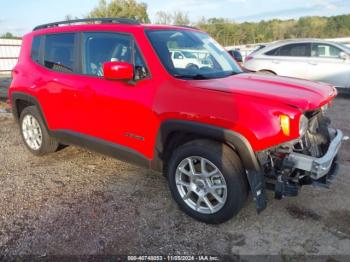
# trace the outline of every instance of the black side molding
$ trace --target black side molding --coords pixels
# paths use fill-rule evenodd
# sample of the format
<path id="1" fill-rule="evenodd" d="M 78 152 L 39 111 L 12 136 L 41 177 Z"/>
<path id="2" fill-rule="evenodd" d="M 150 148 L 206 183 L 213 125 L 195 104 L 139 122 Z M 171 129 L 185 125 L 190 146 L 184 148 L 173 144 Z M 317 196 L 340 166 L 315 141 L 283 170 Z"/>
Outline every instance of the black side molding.
<path id="1" fill-rule="evenodd" d="M 20 92 L 15 92 L 11 94 L 12 106 L 12 110 L 14 118 L 18 122 L 20 116 L 17 107 L 18 100 L 21 100 L 27 102 L 36 106 L 50 135 L 56 138 L 60 142 L 68 145 L 73 144 L 85 148 L 119 159 L 123 161 L 132 163 L 145 168 L 150 168 L 150 160 L 145 157 L 141 154 L 129 148 L 121 146 L 117 144 L 83 134 L 78 133 L 67 130 L 51 130 L 49 129 L 41 106 L 38 100 L 34 97 L 28 94 Z"/>
<path id="2" fill-rule="evenodd" d="M 102 154 L 116 158 L 122 161 L 128 162 L 145 168 L 149 168 L 150 164 L 149 160 L 141 154 L 136 151 L 126 147 L 113 143 L 97 138 L 83 134 L 78 133 L 67 130 L 59 130 L 55 131 L 51 131 L 51 133 L 58 141 L 62 143 L 71 145 L 71 144 L 79 146 Z"/>

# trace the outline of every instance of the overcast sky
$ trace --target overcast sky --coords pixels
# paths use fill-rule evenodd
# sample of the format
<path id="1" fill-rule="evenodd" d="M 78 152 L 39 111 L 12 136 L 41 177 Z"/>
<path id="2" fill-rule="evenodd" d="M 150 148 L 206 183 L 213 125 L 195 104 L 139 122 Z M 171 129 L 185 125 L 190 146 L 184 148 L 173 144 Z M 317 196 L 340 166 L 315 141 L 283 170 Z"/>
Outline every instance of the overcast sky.
<path id="1" fill-rule="evenodd" d="M 155 13 L 160 10 L 169 11 L 173 11 L 178 10 L 187 11 L 191 19 L 195 21 L 202 16 L 207 18 L 216 17 L 220 17 L 232 19 L 238 22 L 249 21 L 259 21 L 265 19 L 279 18 L 284 19 L 312 15 L 329 16 L 341 14 L 350 13 L 350 0 L 144 0 L 148 5 L 148 12 L 152 21 L 154 21 Z M 0 33 L 9 32 L 20 35 L 32 30 L 33 27 L 39 24 L 61 20 L 68 14 L 75 16 L 81 17 L 87 14 L 99 1 L 97 0 L 0 0 Z"/>

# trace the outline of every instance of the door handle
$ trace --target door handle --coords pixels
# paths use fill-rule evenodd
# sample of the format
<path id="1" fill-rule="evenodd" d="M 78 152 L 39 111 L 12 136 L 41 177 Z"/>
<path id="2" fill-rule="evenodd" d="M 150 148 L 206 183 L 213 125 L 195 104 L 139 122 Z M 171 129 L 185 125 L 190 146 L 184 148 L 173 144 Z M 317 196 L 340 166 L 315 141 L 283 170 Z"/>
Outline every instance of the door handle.
<path id="1" fill-rule="evenodd" d="M 318 65 L 318 63 L 313 61 L 310 61 L 309 64 L 311 65 L 315 65 L 313 66 Z"/>
<path id="2" fill-rule="evenodd" d="M 277 60 L 273 60 L 272 63 L 277 64 L 279 64 L 281 62 Z"/>

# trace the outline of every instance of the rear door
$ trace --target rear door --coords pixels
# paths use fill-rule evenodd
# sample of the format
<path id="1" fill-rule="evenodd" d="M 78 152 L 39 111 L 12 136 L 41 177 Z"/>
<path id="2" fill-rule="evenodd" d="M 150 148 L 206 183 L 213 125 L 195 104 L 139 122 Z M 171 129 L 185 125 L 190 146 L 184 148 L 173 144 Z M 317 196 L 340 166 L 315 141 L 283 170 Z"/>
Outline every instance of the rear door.
<path id="1" fill-rule="evenodd" d="M 50 129 L 57 130 L 75 130 L 79 124 L 80 115 L 81 115 L 79 104 L 81 93 L 76 88 L 78 82 L 75 76 L 78 67 L 77 58 L 77 33 L 59 33 L 57 34 L 48 34 L 42 37 L 42 41 L 40 55 L 40 64 L 46 68 L 44 70 L 40 70 L 40 74 L 36 75 L 34 82 L 34 87 L 39 91 L 40 101 L 42 107 Z"/>
<path id="2" fill-rule="evenodd" d="M 333 45 L 326 43 L 312 43 L 311 53 L 311 57 L 308 64 L 308 75 L 310 80 L 326 82 L 336 86 L 337 87 L 348 87 L 350 78 L 350 59 L 343 59 L 339 56 L 343 50 Z"/>
<path id="3" fill-rule="evenodd" d="M 307 72 L 308 66 L 308 62 L 307 60 L 310 56 L 310 43 L 296 43 L 294 44 L 288 44 L 275 49 L 266 53 L 265 55 L 270 56 L 269 66 L 270 70 L 271 70 L 281 76 L 295 77 L 307 79 L 308 75 Z"/>

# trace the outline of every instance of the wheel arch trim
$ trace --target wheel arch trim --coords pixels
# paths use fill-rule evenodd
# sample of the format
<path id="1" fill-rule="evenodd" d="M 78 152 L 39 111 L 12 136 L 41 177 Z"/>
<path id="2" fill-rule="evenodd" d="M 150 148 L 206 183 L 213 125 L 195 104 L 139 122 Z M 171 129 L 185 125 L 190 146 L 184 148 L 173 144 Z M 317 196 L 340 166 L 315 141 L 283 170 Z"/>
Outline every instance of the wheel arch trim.
<path id="1" fill-rule="evenodd" d="M 208 124 L 191 121 L 181 120 L 167 120 L 160 125 L 156 141 L 155 151 L 154 154 L 154 158 L 151 164 L 152 169 L 159 171 L 163 171 L 163 162 L 162 158 L 169 135 L 175 132 L 185 132 L 213 139 L 227 144 L 235 149 L 239 155 L 243 163 L 245 169 L 248 170 L 260 171 L 260 166 L 252 147 L 248 140 L 241 134 L 231 130 L 215 126 Z"/>
<path id="2" fill-rule="evenodd" d="M 27 93 L 21 92 L 13 92 L 11 95 L 12 113 L 16 121 L 18 122 L 20 117 L 17 106 L 18 106 L 18 100 L 22 100 L 30 103 L 36 106 L 43 121 L 47 130 L 49 130 L 48 127 L 47 123 L 46 118 L 44 115 L 44 113 L 40 104 L 36 97 L 33 96 Z"/>

